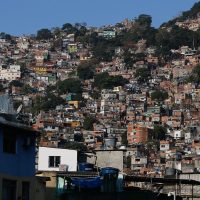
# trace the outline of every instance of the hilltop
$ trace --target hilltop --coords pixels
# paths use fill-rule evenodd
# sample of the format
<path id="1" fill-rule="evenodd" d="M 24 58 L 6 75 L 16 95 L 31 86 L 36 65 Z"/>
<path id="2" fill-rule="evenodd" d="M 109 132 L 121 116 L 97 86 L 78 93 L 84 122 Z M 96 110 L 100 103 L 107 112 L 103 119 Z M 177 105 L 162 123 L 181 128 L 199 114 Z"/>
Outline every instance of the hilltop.
<path id="1" fill-rule="evenodd" d="M 181 22 L 189 20 L 190 22 L 190 20 L 194 20 L 198 18 L 200 13 L 199 14 L 200 10 L 200 2 L 196 2 L 198 3 L 195 3 L 191 9 L 187 11 L 182 12 L 181 15 L 169 21 L 162 24 L 161 27 L 169 27 L 176 24 L 176 22 Z"/>

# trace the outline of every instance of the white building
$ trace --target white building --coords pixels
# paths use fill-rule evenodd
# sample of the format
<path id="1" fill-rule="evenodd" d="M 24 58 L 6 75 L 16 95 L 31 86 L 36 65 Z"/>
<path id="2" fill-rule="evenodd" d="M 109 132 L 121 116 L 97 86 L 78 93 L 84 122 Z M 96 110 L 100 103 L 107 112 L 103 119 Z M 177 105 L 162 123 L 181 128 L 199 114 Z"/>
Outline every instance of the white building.
<path id="1" fill-rule="evenodd" d="M 173 133 L 174 140 L 175 139 L 180 139 L 184 137 L 183 131 L 179 130 L 175 130 Z"/>
<path id="2" fill-rule="evenodd" d="M 5 68 L 1 66 L 0 67 L 0 79 L 2 80 L 6 80 L 10 81 L 19 79 L 20 77 L 21 79 L 20 65 L 10 65 L 9 67 Z"/>
<path id="3" fill-rule="evenodd" d="M 187 133 L 184 133 L 185 142 L 187 143 L 191 143 L 192 141 L 191 133 L 189 132 L 185 132 Z"/>
<path id="4" fill-rule="evenodd" d="M 30 44 L 28 40 L 28 38 L 24 37 L 20 37 L 17 43 L 17 47 L 21 48 L 19 49 L 24 49 L 24 50 L 29 48 Z"/>
<path id="5" fill-rule="evenodd" d="M 147 157 L 143 156 L 144 157 L 139 157 L 135 155 L 132 155 L 131 160 L 131 169 L 137 171 L 141 169 L 142 167 L 146 167 L 147 163 Z"/>
<path id="6" fill-rule="evenodd" d="M 170 147 L 169 141 L 167 141 L 161 140 L 160 143 L 160 151 L 167 151 L 171 148 Z"/>
<path id="7" fill-rule="evenodd" d="M 39 147 L 38 156 L 38 171 L 63 171 L 63 166 L 65 166 L 67 172 L 68 171 L 77 171 L 77 150 L 63 149 L 44 147 Z"/>
<path id="8" fill-rule="evenodd" d="M 105 113 L 109 111 L 109 108 L 108 101 L 104 99 L 105 100 L 101 100 L 100 113 L 104 115 L 105 115 Z"/>
<path id="9" fill-rule="evenodd" d="M 54 125 L 48 124 L 44 126 L 44 130 L 47 132 L 58 132 L 59 131 L 59 127 Z"/>

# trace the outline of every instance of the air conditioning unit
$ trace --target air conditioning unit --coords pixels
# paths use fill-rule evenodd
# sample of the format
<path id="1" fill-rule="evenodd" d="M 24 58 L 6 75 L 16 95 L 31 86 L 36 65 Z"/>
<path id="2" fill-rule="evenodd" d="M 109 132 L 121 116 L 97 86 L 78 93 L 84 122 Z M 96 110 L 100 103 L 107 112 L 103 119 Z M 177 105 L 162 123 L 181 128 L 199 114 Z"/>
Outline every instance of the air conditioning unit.
<path id="1" fill-rule="evenodd" d="M 65 164 L 60 164 L 59 167 L 59 171 L 64 172 L 68 171 L 68 168 L 69 166 Z"/>

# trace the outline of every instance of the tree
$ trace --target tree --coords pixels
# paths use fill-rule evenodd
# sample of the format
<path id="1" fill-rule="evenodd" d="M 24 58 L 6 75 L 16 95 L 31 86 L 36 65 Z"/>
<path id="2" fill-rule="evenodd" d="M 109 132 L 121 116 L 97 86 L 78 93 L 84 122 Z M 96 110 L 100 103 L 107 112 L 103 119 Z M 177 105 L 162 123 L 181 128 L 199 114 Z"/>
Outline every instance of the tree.
<path id="1" fill-rule="evenodd" d="M 134 63 L 136 63 L 138 61 L 145 60 L 146 57 L 145 54 L 141 53 L 133 54 L 128 51 L 125 51 L 124 54 L 124 61 L 126 65 L 127 68 L 132 68 Z"/>
<path id="2" fill-rule="evenodd" d="M 36 113 L 36 114 L 42 110 L 43 98 L 44 97 L 37 96 L 36 97 L 33 101 L 33 106 L 32 104 L 31 111 L 32 113 Z"/>
<path id="3" fill-rule="evenodd" d="M 180 20 L 185 20 L 189 18 L 196 18 L 196 17 L 199 12 L 200 8 L 200 2 L 198 2 L 194 4 L 192 8 L 188 11 L 183 12 L 181 17 L 177 18 Z"/>
<path id="4" fill-rule="evenodd" d="M 114 56 L 114 48 L 108 47 L 108 45 L 102 42 L 98 42 L 96 46 L 93 49 L 94 56 L 100 61 L 104 61 L 108 62 L 112 61 L 112 57 Z"/>
<path id="5" fill-rule="evenodd" d="M 133 56 L 129 51 L 125 51 L 124 54 L 124 61 L 126 65 L 127 68 L 132 68 L 134 63 Z"/>
<path id="6" fill-rule="evenodd" d="M 74 142 L 67 142 L 64 147 L 64 148 L 69 149 L 71 149 L 81 151 L 87 151 L 87 146 L 82 143 Z"/>
<path id="7" fill-rule="evenodd" d="M 82 93 L 82 85 L 80 81 L 80 80 L 72 78 L 68 79 L 67 79 L 63 81 L 59 81 L 57 84 L 57 87 L 60 94 L 71 93 L 80 93 L 78 94 Z"/>
<path id="8" fill-rule="evenodd" d="M 11 40 L 11 35 L 7 34 L 3 32 L 0 33 L 0 38 L 2 39 Z"/>
<path id="9" fill-rule="evenodd" d="M 114 87 L 119 86 L 123 86 L 128 83 L 128 80 L 123 78 L 123 77 L 118 75 L 116 76 L 108 76 L 104 83 L 103 83 L 102 87 L 106 89 L 112 89 Z"/>
<path id="10" fill-rule="evenodd" d="M 62 30 L 68 30 L 73 28 L 73 25 L 69 23 L 65 23 L 64 25 L 63 23 Z"/>
<path id="11" fill-rule="evenodd" d="M 198 3 L 195 3 L 191 9 L 187 11 L 181 12 L 183 13 L 179 16 L 173 19 L 168 21 L 168 22 L 162 24 L 160 27 L 170 27 L 174 25 L 176 25 L 174 24 L 178 21 L 182 21 L 190 19 L 194 19 L 196 18 L 198 13 L 199 13 L 200 7 L 200 2 L 196 2 Z"/>
<path id="12" fill-rule="evenodd" d="M 156 35 L 158 31 L 158 29 L 151 27 L 150 27 L 146 33 L 145 39 L 147 40 L 147 46 L 155 46 L 156 44 Z M 148 31 L 148 35 L 147 33 Z"/>
<path id="13" fill-rule="evenodd" d="M 52 35 L 50 30 L 48 29 L 40 29 L 39 31 L 38 29 L 37 35 L 37 39 L 42 40 L 42 39 L 46 40 L 52 38 Z"/>
<path id="14" fill-rule="evenodd" d="M 65 100 L 62 98 L 58 96 L 56 96 L 53 94 L 49 94 L 51 93 L 47 94 L 43 99 L 42 108 L 44 110 L 55 109 L 56 107 L 56 106 L 65 104 Z"/>
<path id="15" fill-rule="evenodd" d="M 135 77 L 137 77 L 140 83 L 141 82 L 146 82 L 149 78 L 151 75 L 151 73 L 149 69 L 145 68 L 140 68 L 136 70 Z"/>
<path id="16" fill-rule="evenodd" d="M 62 98 L 58 96 L 53 95 L 55 94 L 47 93 L 46 96 L 40 97 L 42 96 L 37 96 L 35 100 L 34 99 L 33 104 L 32 109 L 31 109 L 33 113 L 37 113 L 42 110 L 43 110 L 47 111 L 45 110 L 55 109 L 57 105 L 61 105 L 65 104 L 65 100 Z"/>
<path id="17" fill-rule="evenodd" d="M 189 81 L 195 83 L 197 87 L 200 85 L 200 65 L 197 65 L 192 71 L 192 73 L 189 78 Z"/>
<path id="18" fill-rule="evenodd" d="M 71 24 L 69 23 L 65 23 L 64 25 L 63 23 L 62 30 L 64 31 L 68 34 L 76 34 L 78 30 L 78 29 Z"/>
<path id="19" fill-rule="evenodd" d="M 76 40 L 79 42 L 84 43 L 82 44 L 88 45 L 88 44 L 92 46 L 95 46 L 97 43 L 99 39 L 98 38 L 98 34 L 95 32 L 93 32 L 90 34 L 85 35 L 87 34 L 83 35 L 81 35 L 77 36 Z"/>
<path id="20" fill-rule="evenodd" d="M 17 64 L 17 65 L 21 65 L 20 66 L 21 75 L 24 76 L 26 72 L 27 74 L 28 70 L 26 62 L 22 62 L 18 61 Z"/>
<path id="21" fill-rule="evenodd" d="M 108 77 L 110 75 L 106 72 L 102 72 L 104 73 L 97 74 L 94 79 L 94 86 L 99 87 L 97 88 L 101 89 L 104 83 Z"/>
<path id="22" fill-rule="evenodd" d="M 101 61 L 105 61 L 107 62 L 112 61 L 112 59 L 115 54 L 115 48 L 121 46 L 121 42 L 118 38 L 114 38 L 109 40 L 104 39 L 106 38 L 100 37 L 95 37 L 96 34 L 93 35 L 94 38 L 93 38 L 95 42 L 92 49 L 94 56 L 97 60 Z"/>
<path id="23" fill-rule="evenodd" d="M 77 74 L 79 77 L 79 78 L 83 80 L 92 79 L 94 75 L 93 67 L 94 69 L 94 67 L 92 63 L 87 61 L 83 61 L 85 62 L 81 62 L 77 69 Z"/>
<path id="24" fill-rule="evenodd" d="M 151 93 L 151 99 L 154 100 L 158 100 L 163 101 L 168 98 L 168 93 L 165 91 L 157 90 Z"/>
<path id="25" fill-rule="evenodd" d="M 94 86 L 98 87 L 100 89 L 113 89 L 111 88 L 118 86 L 122 86 L 129 82 L 121 76 L 108 76 L 110 75 L 106 72 L 102 72 L 104 73 L 97 74 L 94 79 Z"/>
<path id="26" fill-rule="evenodd" d="M 86 130 L 93 130 L 93 124 L 98 121 L 92 117 L 89 116 L 85 118 L 83 124 L 83 128 Z"/>
<path id="27" fill-rule="evenodd" d="M 121 140 L 122 145 L 128 146 L 126 145 L 128 145 L 127 134 L 128 133 L 124 132 L 121 134 L 122 142 Z"/>
<path id="28" fill-rule="evenodd" d="M 161 56 L 168 54 L 169 54 L 170 48 L 171 48 L 169 42 L 170 33 L 166 30 L 164 29 L 160 29 L 157 33 L 155 37 L 156 37 L 156 41 L 157 51 L 158 55 L 163 55 Z"/>
<path id="29" fill-rule="evenodd" d="M 79 36 L 85 36 L 86 32 L 87 32 L 87 28 L 86 27 L 81 25 L 77 30 L 76 33 L 76 37 Z"/>
<path id="30" fill-rule="evenodd" d="M 91 94 L 90 92 L 90 96 L 94 99 L 99 99 L 101 95 L 99 90 L 95 91 L 97 90 L 93 90 Z"/>
<path id="31" fill-rule="evenodd" d="M 29 94 L 35 93 L 36 91 L 36 89 L 31 87 L 30 85 L 26 84 L 24 85 L 23 85 L 22 89 L 22 93 L 26 95 Z"/>
<path id="32" fill-rule="evenodd" d="M 167 129 L 165 127 L 156 125 L 154 127 L 154 138 L 157 140 L 165 140 L 167 132 Z"/>
<path id="33" fill-rule="evenodd" d="M 12 81 L 11 81 L 9 85 L 12 87 L 12 86 L 17 87 L 22 87 L 23 86 L 23 82 L 22 84 L 19 80 L 14 80 Z"/>
<path id="34" fill-rule="evenodd" d="M 194 38 L 195 40 L 195 47 L 199 47 L 198 46 L 200 43 L 199 37 L 199 33 L 197 32 L 193 32 L 193 31 L 181 28 L 175 25 L 173 25 L 170 30 L 170 31 L 166 29 L 160 29 L 156 34 L 156 38 L 155 36 L 156 41 L 156 45 L 158 50 L 157 53 L 163 57 L 165 56 L 165 57 L 170 55 L 170 50 L 173 49 L 178 49 L 182 46 L 189 46 L 191 47 L 193 43 Z"/>
<path id="35" fill-rule="evenodd" d="M 142 39 L 141 35 L 138 34 L 135 29 L 133 30 L 126 30 L 122 31 L 122 33 L 119 37 L 119 39 L 125 48 L 128 49 L 131 47 L 131 48 L 135 46 L 135 43 L 139 41 L 141 39 Z"/>
<path id="36" fill-rule="evenodd" d="M 157 31 L 158 30 L 152 27 L 151 26 L 152 19 L 150 15 L 142 14 L 138 16 L 138 17 L 135 21 L 135 23 L 132 29 L 124 31 L 122 37 L 121 36 L 122 41 L 121 42 L 126 45 L 133 42 L 135 43 L 142 39 L 144 39 L 147 41 L 147 45 L 155 45 L 155 36 Z"/>
<path id="37" fill-rule="evenodd" d="M 143 27 L 147 28 L 151 27 L 152 19 L 152 17 L 150 15 L 142 14 L 141 15 L 140 14 L 136 20 L 136 23 L 140 24 L 138 25 L 141 26 L 145 26 Z"/>
<path id="38" fill-rule="evenodd" d="M 51 29 L 51 31 L 53 35 L 58 37 L 59 35 L 60 37 L 61 31 L 59 27 L 55 27 Z"/>

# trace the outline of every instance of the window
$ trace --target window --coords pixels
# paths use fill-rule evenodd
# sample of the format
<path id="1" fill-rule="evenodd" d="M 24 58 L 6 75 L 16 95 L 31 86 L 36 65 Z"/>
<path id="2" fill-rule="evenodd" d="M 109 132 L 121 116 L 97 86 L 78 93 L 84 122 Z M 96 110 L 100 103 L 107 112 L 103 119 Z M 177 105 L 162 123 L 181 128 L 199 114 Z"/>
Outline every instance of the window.
<path id="1" fill-rule="evenodd" d="M 3 136 L 3 152 L 6 153 L 15 154 L 16 152 L 16 135 L 12 134 L 4 133 Z"/>
<path id="2" fill-rule="evenodd" d="M 60 156 L 49 156 L 49 167 L 59 167 L 60 161 Z"/>

